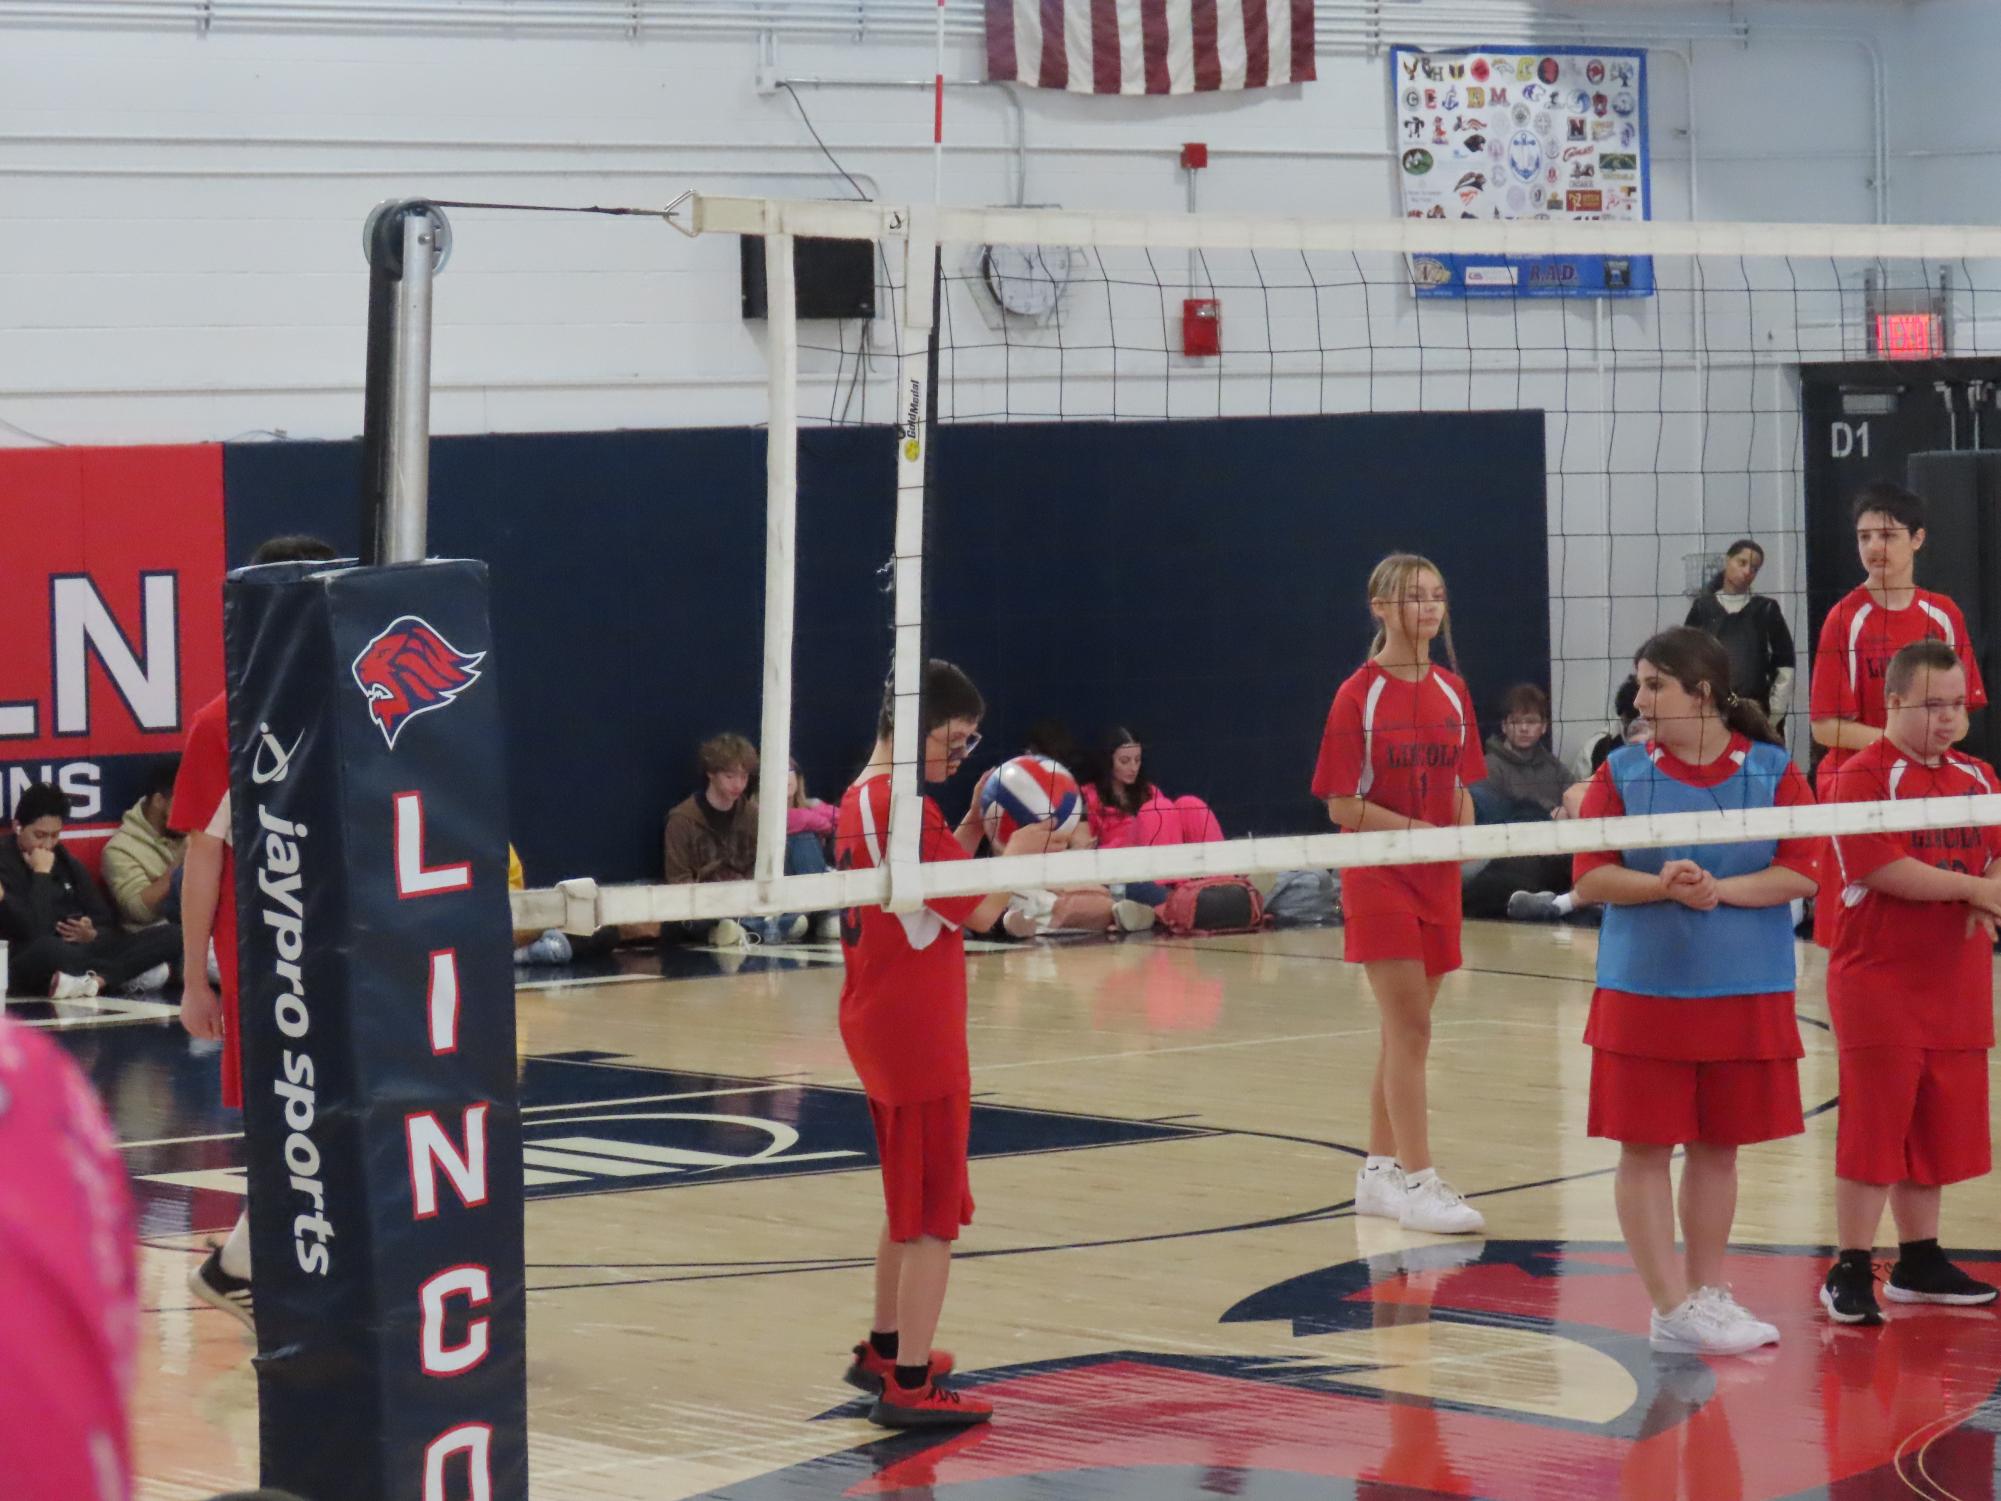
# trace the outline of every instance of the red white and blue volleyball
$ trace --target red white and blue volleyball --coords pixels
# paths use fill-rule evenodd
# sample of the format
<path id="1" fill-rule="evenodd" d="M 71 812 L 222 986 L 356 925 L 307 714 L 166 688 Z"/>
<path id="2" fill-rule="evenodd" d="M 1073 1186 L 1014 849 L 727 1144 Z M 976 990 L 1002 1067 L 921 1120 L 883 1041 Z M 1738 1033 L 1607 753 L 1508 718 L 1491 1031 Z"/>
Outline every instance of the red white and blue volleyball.
<path id="1" fill-rule="evenodd" d="M 1077 784 L 1070 772 L 1052 758 L 1024 754 L 1001 764 L 988 778 L 981 795 L 981 813 L 986 835 L 996 850 L 1004 849 L 1009 838 L 1021 827 L 1050 822 L 1057 833 L 1066 833 L 1075 827 L 1081 812 L 1081 800 Z"/>

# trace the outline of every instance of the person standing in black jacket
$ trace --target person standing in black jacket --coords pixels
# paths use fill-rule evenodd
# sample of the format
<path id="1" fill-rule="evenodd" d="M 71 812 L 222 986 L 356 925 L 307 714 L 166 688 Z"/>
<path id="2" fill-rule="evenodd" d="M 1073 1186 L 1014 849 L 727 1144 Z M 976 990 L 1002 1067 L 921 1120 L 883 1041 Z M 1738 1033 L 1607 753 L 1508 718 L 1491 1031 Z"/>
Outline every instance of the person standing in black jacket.
<path id="1" fill-rule="evenodd" d="M 61 844 L 62 827 L 70 813 L 69 797 L 51 784 L 39 783 L 24 789 L 15 807 L 12 834 L 0 840 L 0 936 L 10 943 L 9 988 L 16 995 L 46 995 L 58 999 L 88 998 L 107 988 L 138 992 L 156 990 L 167 983 L 181 943 L 175 928 L 163 927 L 128 933 L 119 930 L 114 913 L 87 870 Z"/>
<path id="2" fill-rule="evenodd" d="M 1755 702 L 1775 724 L 1784 717 L 1795 672 L 1796 657 L 1793 639 L 1778 603 L 1769 597 L 1750 592 L 1766 558 L 1759 542 L 1742 538 L 1729 545 L 1722 567 L 1710 582 L 1708 591 L 1695 600 L 1684 623 L 1712 635 L 1723 645 L 1731 663 L 1731 692 Z"/>

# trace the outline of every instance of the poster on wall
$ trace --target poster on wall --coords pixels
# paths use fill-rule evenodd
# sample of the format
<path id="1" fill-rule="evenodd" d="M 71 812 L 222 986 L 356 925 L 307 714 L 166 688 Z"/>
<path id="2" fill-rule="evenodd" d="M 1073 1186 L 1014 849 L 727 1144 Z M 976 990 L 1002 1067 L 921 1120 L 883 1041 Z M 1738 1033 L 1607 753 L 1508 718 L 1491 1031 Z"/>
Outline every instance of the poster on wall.
<path id="1" fill-rule="evenodd" d="M 1409 218 L 1447 220 L 1633 221 L 1650 218 L 1645 51 L 1624 49 L 1483 47 L 1434 52 L 1399 45 L 1390 51 L 1391 88 L 1402 212 Z M 1651 257 L 1590 255 L 1509 256 L 1416 255 L 1411 258 L 1414 289 L 1419 297 L 1641 297 L 1654 292 Z"/>

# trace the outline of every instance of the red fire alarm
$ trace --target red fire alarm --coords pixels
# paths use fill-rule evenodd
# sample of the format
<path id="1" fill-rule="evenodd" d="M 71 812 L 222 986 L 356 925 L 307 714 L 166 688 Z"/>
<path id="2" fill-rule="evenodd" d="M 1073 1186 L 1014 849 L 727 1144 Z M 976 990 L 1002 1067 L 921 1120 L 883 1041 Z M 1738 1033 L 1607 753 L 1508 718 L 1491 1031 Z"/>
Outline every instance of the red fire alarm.
<path id="1" fill-rule="evenodd" d="M 1220 356 L 1220 300 L 1213 298 L 1188 298 L 1183 301 L 1182 331 L 1184 355 L 1192 357 Z"/>
<path id="2" fill-rule="evenodd" d="M 1206 143 L 1198 142 L 1187 142 L 1181 147 L 1180 166 L 1185 169 L 1202 169 L 1208 167 L 1208 151 Z"/>

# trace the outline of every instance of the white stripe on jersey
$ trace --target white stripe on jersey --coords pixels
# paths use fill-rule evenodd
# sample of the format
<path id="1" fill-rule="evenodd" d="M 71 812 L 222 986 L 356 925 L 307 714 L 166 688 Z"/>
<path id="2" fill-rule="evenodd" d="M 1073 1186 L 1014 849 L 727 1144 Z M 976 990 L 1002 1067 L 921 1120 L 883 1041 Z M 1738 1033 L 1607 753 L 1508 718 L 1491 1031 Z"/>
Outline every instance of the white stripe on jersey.
<path id="1" fill-rule="evenodd" d="M 1942 609 L 1920 598 L 1916 603 L 1938 626 L 1942 633 L 1942 637 L 1946 644 L 1955 648 L 1957 644 L 1952 624 L 1949 615 Z"/>
<path id="2" fill-rule="evenodd" d="M 1873 603 L 1865 602 L 1858 610 L 1851 623 L 1847 645 L 1848 680 L 1851 693 L 1859 696 L 1859 677 L 1858 644 L 1863 625 L 1874 607 Z"/>
<path id="3" fill-rule="evenodd" d="M 1463 769 L 1465 744 L 1469 721 L 1460 698 L 1447 681 L 1435 668 L 1426 675 L 1428 680 L 1434 683 L 1450 703 L 1459 723 L 1462 741 L 1462 755 L 1459 764 Z M 1456 790 L 1464 785 L 1459 773 L 1455 771 L 1454 786 Z"/>
<path id="4" fill-rule="evenodd" d="M 927 907 L 916 911 L 896 914 L 911 948 L 919 952 L 928 947 L 950 926 L 936 913 Z M 873 787 L 878 780 L 887 787 L 890 779 L 885 775 L 859 787 L 860 795 L 857 799 L 857 812 L 871 866 L 880 866 L 883 858 L 883 849 L 872 801 Z"/>
<path id="5" fill-rule="evenodd" d="M 1955 766 L 1977 781 L 1985 792 L 1992 794 L 1995 789 L 1984 769 L 1977 763 L 1955 752 L 1948 751 L 1945 756 L 1946 763 Z"/>
<path id="6" fill-rule="evenodd" d="M 1355 793 L 1356 798 L 1366 799 L 1372 789 L 1374 777 L 1373 758 L 1373 721 L 1378 702 L 1387 683 L 1387 676 L 1379 674 L 1371 685 L 1365 701 L 1362 718 L 1363 742 L 1360 777 Z"/>
<path id="7" fill-rule="evenodd" d="M 1901 782 L 1910 769 L 1909 760 L 1901 757 L 1892 765 L 1887 784 L 1888 799 L 1897 801 Z"/>
<path id="8" fill-rule="evenodd" d="M 226 845 L 233 845 L 232 801 L 229 791 L 225 790 L 208 825 L 202 832 L 219 840 Z"/>
<path id="9" fill-rule="evenodd" d="M 857 800 L 859 822 L 871 866 L 880 866 L 883 856 L 881 840 L 878 833 L 871 799 L 874 784 L 870 783 L 858 788 L 860 794 Z"/>

